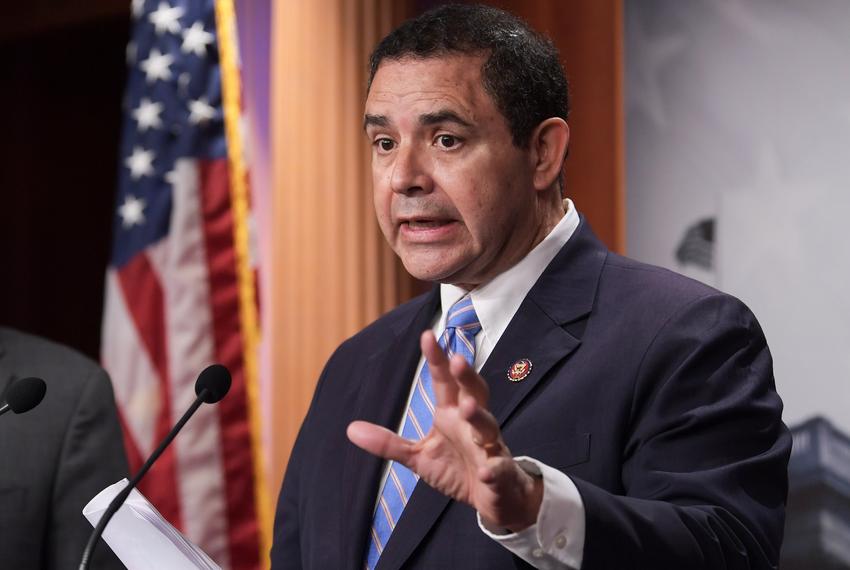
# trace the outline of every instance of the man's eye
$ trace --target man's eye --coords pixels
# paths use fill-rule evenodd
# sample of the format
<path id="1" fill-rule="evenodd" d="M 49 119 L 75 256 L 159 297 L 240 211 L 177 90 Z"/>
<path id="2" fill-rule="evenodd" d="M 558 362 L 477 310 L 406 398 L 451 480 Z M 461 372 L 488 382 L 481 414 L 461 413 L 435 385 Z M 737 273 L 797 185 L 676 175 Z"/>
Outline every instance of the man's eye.
<path id="1" fill-rule="evenodd" d="M 455 136 L 451 135 L 439 135 L 437 139 L 439 145 L 445 148 L 451 148 L 457 145 L 459 141 Z"/>
<path id="2" fill-rule="evenodd" d="M 394 148 L 395 144 L 393 140 L 388 138 L 382 138 L 377 140 L 375 144 L 378 146 L 379 150 L 386 152 L 390 151 Z"/>

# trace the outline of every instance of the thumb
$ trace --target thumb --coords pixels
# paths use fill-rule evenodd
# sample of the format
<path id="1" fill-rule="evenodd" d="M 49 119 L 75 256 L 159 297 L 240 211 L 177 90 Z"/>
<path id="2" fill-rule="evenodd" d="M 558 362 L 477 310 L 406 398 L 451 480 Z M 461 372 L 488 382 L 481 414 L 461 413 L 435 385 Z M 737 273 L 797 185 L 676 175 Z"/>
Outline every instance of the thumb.
<path id="1" fill-rule="evenodd" d="M 348 427 L 346 432 L 349 439 L 352 443 L 371 454 L 390 460 L 396 461 L 408 466 L 412 453 L 413 443 L 401 437 L 384 427 L 364 421 L 353 421 Z"/>

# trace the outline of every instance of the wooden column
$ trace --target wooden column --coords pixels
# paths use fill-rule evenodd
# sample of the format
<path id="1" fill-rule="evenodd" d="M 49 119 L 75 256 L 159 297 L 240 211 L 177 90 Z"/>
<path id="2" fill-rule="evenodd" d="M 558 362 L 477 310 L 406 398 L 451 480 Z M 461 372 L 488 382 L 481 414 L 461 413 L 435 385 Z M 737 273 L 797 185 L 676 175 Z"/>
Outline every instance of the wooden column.
<path id="1" fill-rule="evenodd" d="M 270 487 L 276 494 L 293 443 L 325 361 L 340 342 L 411 295 L 413 283 L 384 241 L 375 221 L 372 204 L 369 146 L 362 131 L 362 110 L 365 99 L 368 54 L 380 38 L 405 17 L 404 4 L 387 0 L 310 0 L 280 0 L 273 3 L 272 90 L 271 113 L 272 129 L 273 241 L 272 290 L 269 296 L 273 318 L 265 327 L 272 345 L 273 403 Z"/>

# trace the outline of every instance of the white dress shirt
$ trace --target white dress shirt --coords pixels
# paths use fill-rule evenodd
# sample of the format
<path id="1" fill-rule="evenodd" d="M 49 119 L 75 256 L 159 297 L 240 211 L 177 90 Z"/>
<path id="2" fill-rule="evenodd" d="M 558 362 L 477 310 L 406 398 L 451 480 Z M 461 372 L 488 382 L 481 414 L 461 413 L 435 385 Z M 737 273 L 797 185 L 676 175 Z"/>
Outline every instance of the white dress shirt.
<path id="1" fill-rule="evenodd" d="M 481 530 L 495 541 L 537 568 L 543 569 L 566 568 L 577 570 L 581 567 L 585 530 L 585 511 L 579 492 L 568 476 L 531 458 L 517 456 L 516 461 L 528 472 L 542 476 L 544 487 L 543 501 L 536 524 L 518 533 L 511 533 L 504 529 L 486 528 L 479 515 L 478 521 Z M 469 292 L 482 327 L 476 338 L 475 370 L 479 372 L 529 291 L 551 261 L 573 234 L 579 223 L 579 217 L 571 200 L 565 200 L 566 214 L 549 234 L 518 263 L 489 282 Z M 441 284 L 441 310 L 431 328 L 439 339 L 445 328 L 448 309 L 468 292 L 460 287 Z M 418 377 L 424 365 L 424 356 L 420 361 L 413 379 Z M 381 483 L 381 489 L 388 472 L 386 466 Z"/>

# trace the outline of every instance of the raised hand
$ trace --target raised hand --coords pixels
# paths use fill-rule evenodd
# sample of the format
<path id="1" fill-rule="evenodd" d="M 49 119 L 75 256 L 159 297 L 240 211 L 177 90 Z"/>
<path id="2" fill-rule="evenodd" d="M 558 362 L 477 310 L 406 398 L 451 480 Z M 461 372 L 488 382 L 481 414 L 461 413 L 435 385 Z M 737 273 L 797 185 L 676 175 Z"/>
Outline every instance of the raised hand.
<path id="1" fill-rule="evenodd" d="M 360 421 L 351 422 L 347 431 L 349 439 L 367 452 L 404 464 L 429 485 L 453 499 L 464 502 L 475 508 L 490 528 L 501 527 L 516 533 L 536 522 L 543 494 L 543 481 L 531 476 L 517 465 L 503 441 L 497 422 L 487 408 L 489 390 L 484 379 L 459 355 L 449 360 L 430 330 L 421 336 L 421 347 L 430 368 L 436 401 L 432 430 L 420 441 L 407 440 L 383 427 Z"/>

